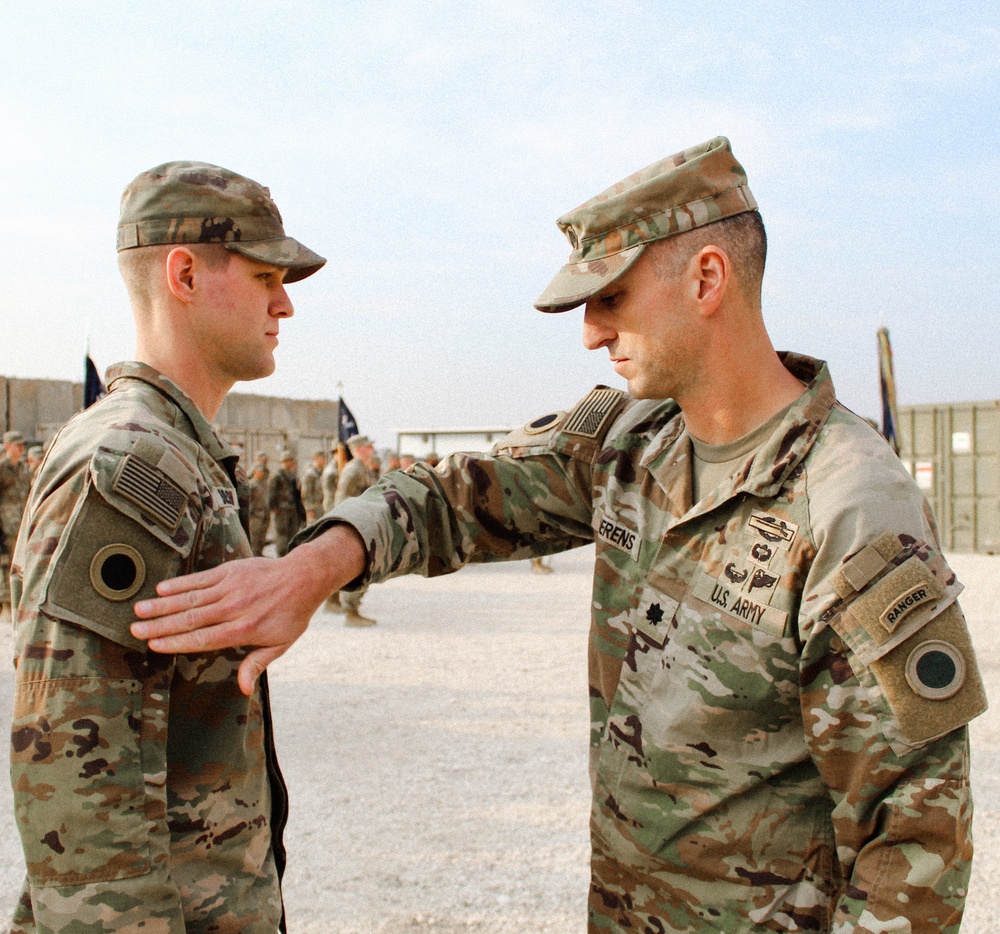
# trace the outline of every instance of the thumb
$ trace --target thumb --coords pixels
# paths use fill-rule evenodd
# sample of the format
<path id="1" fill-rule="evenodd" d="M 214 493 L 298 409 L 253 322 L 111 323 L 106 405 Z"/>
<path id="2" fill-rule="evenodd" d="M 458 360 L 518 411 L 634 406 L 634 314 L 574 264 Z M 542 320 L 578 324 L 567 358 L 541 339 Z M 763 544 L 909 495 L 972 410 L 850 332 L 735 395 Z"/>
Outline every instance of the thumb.
<path id="1" fill-rule="evenodd" d="M 269 664 L 283 654 L 292 643 L 288 643 L 281 645 L 258 648 L 248 654 L 241 664 L 238 673 L 238 680 L 241 691 L 247 696 L 252 695 L 256 680 L 266 669 Z"/>

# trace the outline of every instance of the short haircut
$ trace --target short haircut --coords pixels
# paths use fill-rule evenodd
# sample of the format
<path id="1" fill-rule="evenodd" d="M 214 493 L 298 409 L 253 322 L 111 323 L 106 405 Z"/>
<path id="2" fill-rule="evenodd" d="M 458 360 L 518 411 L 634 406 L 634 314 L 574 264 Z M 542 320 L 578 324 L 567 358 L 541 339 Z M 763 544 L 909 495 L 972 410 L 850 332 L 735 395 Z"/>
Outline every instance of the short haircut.
<path id="1" fill-rule="evenodd" d="M 122 250 L 118 254 L 119 269 L 134 307 L 145 308 L 149 306 L 154 293 L 154 278 L 158 273 L 166 256 L 171 250 L 181 246 L 187 247 L 211 269 L 225 268 L 234 254 L 218 243 L 192 243 L 190 244 L 163 244 Z"/>
<path id="2" fill-rule="evenodd" d="M 759 300 L 766 259 L 767 245 L 766 233 L 760 212 L 752 211 L 725 218 L 675 236 L 651 243 L 647 248 L 657 274 L 662 279 L 675 279 L 692 256 L 709 243 L 723 248 L 731 260 L 737 278 L 746 296 Z"/>

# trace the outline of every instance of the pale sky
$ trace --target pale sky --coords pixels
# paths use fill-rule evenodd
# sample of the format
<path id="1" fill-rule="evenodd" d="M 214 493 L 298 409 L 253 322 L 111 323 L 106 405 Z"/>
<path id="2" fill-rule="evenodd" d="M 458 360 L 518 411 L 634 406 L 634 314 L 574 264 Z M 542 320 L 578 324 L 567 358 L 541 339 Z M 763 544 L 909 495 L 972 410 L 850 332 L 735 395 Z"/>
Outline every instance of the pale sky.
<path id="1" fill-rule="evenodd" d="M 290 233 L 330 260 L 320 273 L 288 288 L 297 312 L 282 328 L 276 374 L 239 390 L 307 398 L 335 398 L 341 390 L 363 431 L 390 445 L 396 428 L 516 424 L 571 404 L 597 382 L 621 386 L 603 351 L 589 353 L 581 345 L 582 311 L 544 316 L 530 306 L 570 252 L 554 219 L 639 167 L 716 135 L 728 135 L 761 208 L 770 242 L 764 311 L 775 345 L 827 359 L 842 402 L 867 416 L 878 413 L 875 329 L 890 327 L 901 404 L 997 398 L 999 185 L 1000 15 L 996 2 L 714 2 L 549 0 L 330 2 L 60 2 L 0 3 L 6 15 L 0 37 L 0 153 L 5 205 L 0 375 L 81 380 L 85 335 L 99 370 L 134 353 L 134 330 L 113 252 L 120 193 L 137 173 L 167 160 L 190 159 L 219 163 L 269 185 Z"/>

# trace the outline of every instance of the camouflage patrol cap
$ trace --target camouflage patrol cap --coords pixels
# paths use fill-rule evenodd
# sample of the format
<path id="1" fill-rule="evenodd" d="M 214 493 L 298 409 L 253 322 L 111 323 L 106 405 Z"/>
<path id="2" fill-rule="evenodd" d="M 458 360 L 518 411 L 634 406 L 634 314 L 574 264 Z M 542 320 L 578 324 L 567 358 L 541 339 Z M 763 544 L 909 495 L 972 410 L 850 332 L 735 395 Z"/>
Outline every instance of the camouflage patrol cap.
<path id="1" fill-rule="evenodd" d="M 643 252 L 647 243 L 679 234 L 727 217 L 757 209 L 757 203 L 750 192 L 745 171 L 732 154 L 729 140 L 721 136 L 658 161 L 631 175 L 558 219 L 557 223 L 573 247 L 568 261 L 534 304 L 542 312 L 562 312 L 578 306 L 630 268 Z"/>
<path id="2" fill-rule="evenodd" d="M 367 435 L 359 434 L 349 437 L 346 443 L 352 451 L 359 446 L 373 446 L 373 443 Z"/>
<path id="3" fill-rule="evenodd" d="M 24 444 L 25 440 L 24 435 L 19 431 L 11 430 L 4 433 L 2 437 L 2 442 L 5 444 Z"/>
<path id="4" fill-rule="evenodd" d="M 285 235 L 280 214 L 266 187 L 227 169 L 201 162 L 177 161 L 169 162 L 142 173 L 125 189 L 122 197 L 117 239 L 117 251 L 160 244 L 217 243 L 250 259 L 288 269 L 284 282 L 298 281 L 319 270 L 327 261 L 294 239 Z"/>

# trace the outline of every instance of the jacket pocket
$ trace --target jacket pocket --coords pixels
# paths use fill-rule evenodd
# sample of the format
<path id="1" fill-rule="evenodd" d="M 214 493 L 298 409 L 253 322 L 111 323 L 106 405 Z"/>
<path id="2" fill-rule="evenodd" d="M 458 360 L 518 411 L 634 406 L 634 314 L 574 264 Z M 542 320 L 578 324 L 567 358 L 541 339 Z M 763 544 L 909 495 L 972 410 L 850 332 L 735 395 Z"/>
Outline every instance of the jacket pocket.
<path id="1" fill-rule="evenodd" d="M 144 781 L 139 740 L 141 717 L 141 689 L 139 681 L 121 679 L 75 678 L 32 681 L 18 685 L 15 695 L 11 753 L 11 771 L 16 817 L 31 882 L 37 886 L 70 886 L 141 876 L 150 870 Z"/>

